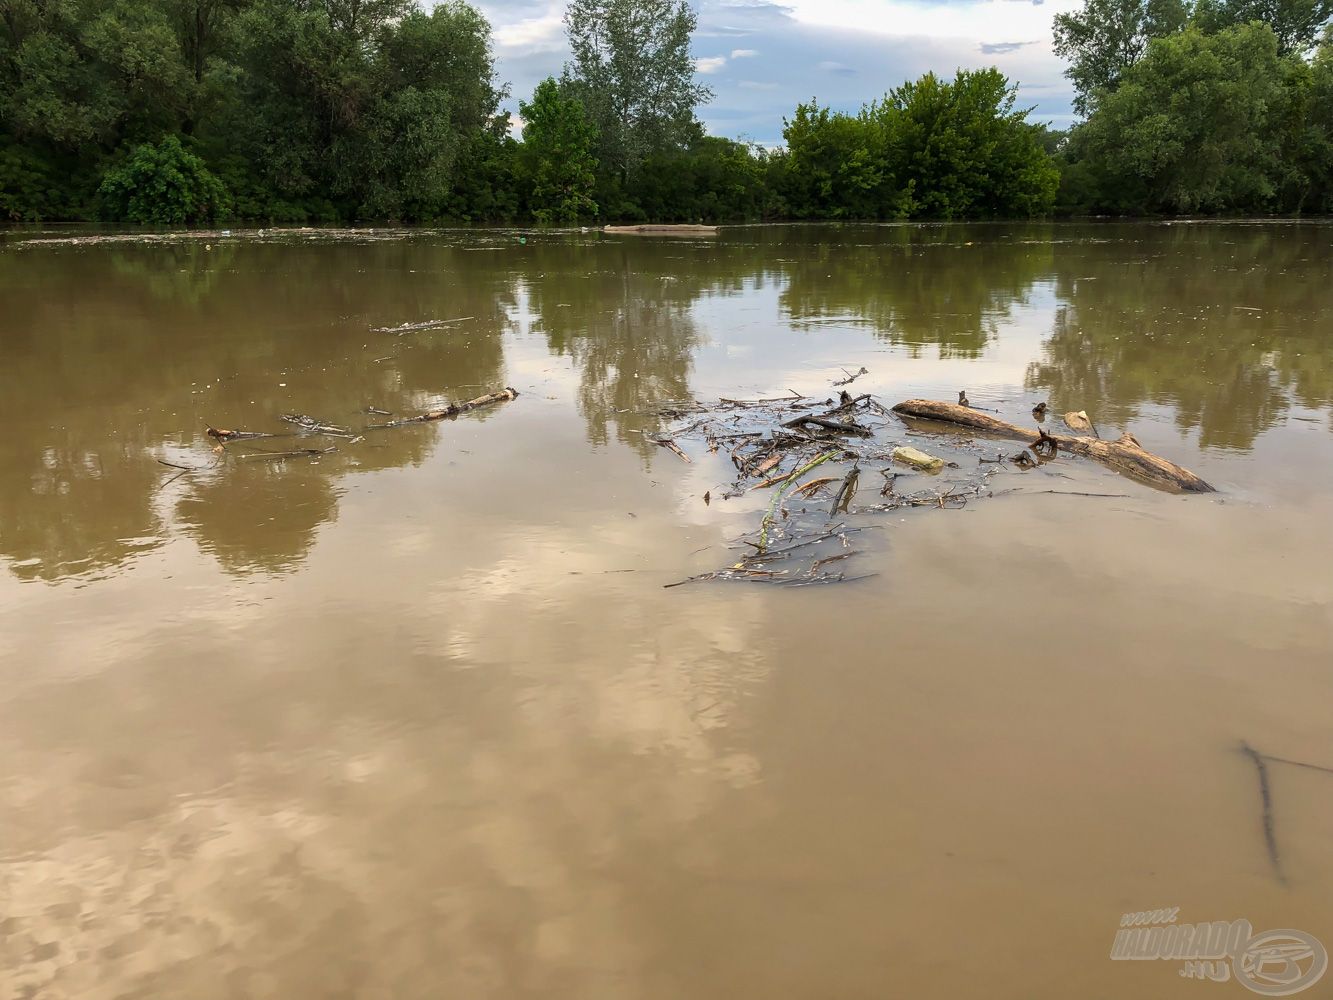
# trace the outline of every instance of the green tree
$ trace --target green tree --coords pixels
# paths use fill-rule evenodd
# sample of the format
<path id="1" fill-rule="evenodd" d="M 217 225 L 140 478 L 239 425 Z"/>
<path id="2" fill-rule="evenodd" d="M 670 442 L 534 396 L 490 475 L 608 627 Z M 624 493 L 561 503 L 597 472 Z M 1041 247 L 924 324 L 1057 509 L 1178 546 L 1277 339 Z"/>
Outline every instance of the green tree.
<path id="1" fill-rule="evenodd" d="M 1194 28 L 1152 42 L 1145 57 L 1125 73 L 1119 88 L 1103 97 L 1092 117 L 1073 133 L 1071 155 L 1092 208 L 1128 212 L 1221 212 L 1266 211 L 1276 207 L 1285 168 L 1281 152 L 1289 143 L 1292 115 L 1290 79 L 1307 75 L 1292 57 L 1280 57 L 1276 37 L 1268 26 L 1254 23 L 1207 35 Z"/>
<path id="2" fill-rule="evenodd" d="M 594 150 L 597 137 L 596 128 L 587 120 L 582 103 L 576 98 L 562 94 L 555 80 L 549 77 L 535 88 L 531 103 L 520 102 L 520 114 L 523 119 L 523 158 L 530 180 L 529 209 L 537 221 L 573 223 L 581 217 L 597 214 L 597 205 L 592 196 L 596 180 Z"/>
<path id="3" fill-rule="evenodd" d="M 1085 117 L 1093 111 L 1100 92 L 1114 91 L 1125 71 L 1145 54 L 1150 39 L 1178 31 L 1189 17 L 1185 0 L 1086 0 L 1081 10 L 1056 15 L 1053 24 L 1054 52 L 1071 63 L 1065 74 L 1075 86 L 1074 109 Z"/>
<path id="4" fill-rule="evenodd" d="M 767 154 L 760 148 L 714 136 L 701 136 L 682 149 L 666 150 L 650 155 L 642 165 L 629 192 L 630 196 L 643 210 L 647 218 L 663 221 L 701 222 L 731 222 L 764 218 L 769 206 L 769 192 L 767 186 Z"/>
<path id="5" fill-rule="evenodd" d="M 788 151 L 782 166 L 785 201 L 792 216 L 811 218 L 898 218 L 910 216 L 953 218 L 1041 215 L 1051 209 L 1058 184 L 1058 170 L 1044 148 L 1043 130 L 1026 122 L 1027 110 L 1015 110 L 1016 90 L 998 70 L 960 71 L 951 82 L 929 74 L 895 89 L 882 101 L 869 104 L 856 116 L 834 113 L 813 103 L 800 105 L 784 130 Z"/>
<path id="6" fill-rule="evenodd" d="M 796 218 L 897 218 L 909 215 L 913 207 L 910 186 L 900 186 L 896 180 L 897 158 L 890 149 L 893 112 L 886 115 L 881 107 L 873 104 L 857 116 L 836 113 L 812 100 L 809 104 L 799 104 L 791 120 L 784 120 L 784 136 L 787 146 L 784 196 L 791 212 Z"/>
<path id="7" fill-rule="evenodd" d="M 1333 213 L 1333 28 L 1326 28 L 1320 45 L 1310 67 L 1310 83 L 1303 109 L 1306 113 L 1302 120 L 1298 155 L 1306 165 L 1303 194 L 1309 199 L 1300 206 L 1310 211 L 1326 214 Z"/>
<path id="8" fill-rule="evenodd" d="M 207 168 L 201 159 L 186 150 L 174 135 L 157 144 L 140 144 L 124 162 L 107 170 L 99 190 L 105 217 L 113 221 L 125 221 L 142 224 L 175 225 L 203 222 L 225 215 L 229 210 L 229 198 L 223 185 Z"/>
<path id="9" fill-rule="evenodd" d="M 233 135 L 242 137 L 246 157 L 279 201 L 301 203 L 326 197 L 343 218 L 433 218 L 447 212 L 457 179 L 455 167 L 463 153 L 496 123 L 501 91 L 494 83 L 489 24 L 472 7 L 460 2 L 441 3 L 429 15 L 401 0 L 367 3 L 350 0 L 309 8 L 295 0 L 263 0 L 242 17 L 241 96 L 238 119 L 210 140 L 225 142 Z"/>
<path id="10" fill-rule="evenodd" d="M 690 42 L 698 17 L 685 0 L 571 0 L 564 18 L 574 61 L 566 67 L 565 80 L 587 109 L 600 134 L 599 161 L 623 182 L 650 152 L 684 145 L 700 133 L 694 110 L 713 96 L 708 88 L 696 82 Z"/>
<path id="11" fill-rule="evenodd" d="M 1203 31 L 1213 33 L 1235 26 L 1257 21 L 1267 24 L 1276 36 L 1279 52 L 1285 54 L 1305 51 L 1312 46 L 1333 14 L 1333 0 L 1197 0 L 1192 21 Z"/>
<path id="12" fill-rule="evenodd" d="M 893 171 L 913 194 L 918 214 L 943 218 L 963 218 L 1042 215 L 1051 209 L 1059 181 L 1058 170 L 1043 146 L 1042 129 L 1027 123 L 1028 110 L 1015 110 L 1017 88 L 995 68 L 973 71 L 959 70 L 953 81 L 942 81 L 931 73 L 892 92 L 880 111 L 887 117 L 883 129 L 901 165 Z"/>
<path id="13" fill-rule="evenodd" d="M 221 54 L 226 41 L 226 29 L 233 15 L 245 5 L 246 0 L 166 0 L 165 8 L 176 30 L 184 61 L 196 84 L 202 84 L 209 58 Z"/>
<path id="14" fill-rule="evenodd" d="M 125 139 L 155 138 L 162 130 L 172 128 L 191 91 L 174 32 L 163 10 L 150 0 L 72 0 L 66 3 L 43 3 L 36 0 L 5 0 L 0 21 L 0 120 L 6 132 L 25 143 L 43 143 L 73 151 L 108 151 Z"/>
<path id="15" fill-rule="evenodd" d="M 126 158 L 128 150 L 177 134 L 235 194 L 235 208 L 248 217 L 281 219 L 492 217 L 514 214 L 513 144 L 499 106 L 505 92 L 495 82 L 489 26 L 475 9 L 459 0 L 437 4 L 428 14 L 416 0 L 0 0 L 0 214 L 18 218 L 89 216 L 103 172 Z"/>

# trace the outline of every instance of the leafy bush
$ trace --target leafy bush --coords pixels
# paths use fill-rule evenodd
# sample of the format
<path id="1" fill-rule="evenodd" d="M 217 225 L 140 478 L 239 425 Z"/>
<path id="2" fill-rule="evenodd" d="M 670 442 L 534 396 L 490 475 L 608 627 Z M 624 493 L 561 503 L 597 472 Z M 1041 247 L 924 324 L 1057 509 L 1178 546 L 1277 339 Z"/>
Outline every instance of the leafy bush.
<path id="1" fill-rule="evenodd" d="M 105 171 L 98 193 L 103 217 L 111 221 L 158 225 L 194 224 L 229 215 L 231 208 L 230 198 L 224 186 L 199 157 L 185 149 L 176 136 L 169 136 L 156 145 L 146 143 L 136 147 L 125 160 Z"/>

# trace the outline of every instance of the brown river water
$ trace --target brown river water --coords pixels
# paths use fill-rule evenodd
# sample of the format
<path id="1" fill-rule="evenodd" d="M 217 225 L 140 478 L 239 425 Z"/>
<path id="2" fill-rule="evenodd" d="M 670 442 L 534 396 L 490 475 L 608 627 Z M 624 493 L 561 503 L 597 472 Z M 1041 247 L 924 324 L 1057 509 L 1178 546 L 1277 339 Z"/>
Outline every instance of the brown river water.
<path id="1" fill-rule="evenodd" d="M 1333 224 L 741 227 L 694 239 L 503 231 L 261 232 L 85 241 L 36 230 L 0 236 L 0 998 L 133 998 L 643 998 L 1240 998 L 1250 984 L 1186 979 L 1184 961 L 1111 961 L 1123 913 L 1179 906 L 1179 923 L 1230 920 L 1307 932 L 1333 949 L 1333 773 L 1270 758 L 1333 766 Z M 826 392 L 864 365 L 854 388 L 882 399 L 968 397 L 1019 423 L 1037 401 L 1090 413 L 1105 437 L 1122 432 L 1211 481 L 1217 494 L 1171 496 L 1079 459 L 993 473 L 996 497 L 870 516 L 854 583 L 801 588 L 723 581 L 663 586 L 728 563 L 768 496 L 722 500 L 731 466 L 697 446 L 690 465 L 649 441 L 664 401 Z M 367 406 L 407 414 L 509 385 L 519 399 L 452 420 L 373 433 L 319 458 L 249 461 L 214 453 L 205 426 L 276 431 L 286 410 L 361 428 Z M 400 335 L 375 329 L 431 320 L 459 322 Z M 1333 996 L 1333 974 L 1302 995 Z"/>

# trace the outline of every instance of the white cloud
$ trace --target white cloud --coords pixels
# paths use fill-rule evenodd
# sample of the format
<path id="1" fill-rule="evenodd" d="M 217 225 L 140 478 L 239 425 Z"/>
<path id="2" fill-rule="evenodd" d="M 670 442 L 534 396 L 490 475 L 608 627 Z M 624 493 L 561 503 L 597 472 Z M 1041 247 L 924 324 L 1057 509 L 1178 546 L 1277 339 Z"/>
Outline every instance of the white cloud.
<path id="1" fill-rule="evenodd" d="M 713 57 L 703 57 L 695 59 L 695 67 L 697 72 L 701 74 L 710 74 L 715 73 L 725 66 L 727 62 L 727 57 L 723 56 L 717 56 Z"/>
<path id="2" fill-rule="evenodd" d="M 751 58 L 759 55 L 758 50 L 752 49 L 733 49 L 730 54 L 730 59 Z"/>
<path id="3" fill-rule="evenodd" d="M 774 82 L 746 80 L 742 80 L 738 84 L 740 88 L 750 90 L 773 90 L 778 88 L 778 84 Z"/>
<path id="4" fill-rule="evenodd" d="M 957 3 L 924 4 L 902 0 L 788 0 L 791 16 L 801 24 L 848 29 L 893 36 L 925 36 L 937 39 L 957 38 L 988 42 L 997 37 L 1049 37 L 1053 13 L 1078 7 L 1078 0 L 1059 0 L 1049 5 L 1027 3 L 1018 4 L 1008 0 L 969 0 Z"/>
<path id="5" fill-rule="evenodd" d="M 539 14 L 506 23 L 492 15 L 494 27 L 493 34 L 497 49 L 514 49 L 526 54 L 538 52 L 551 52 L 564 50 L 566 46 L 564 22 L 564 3 L 550 3 Z"/>

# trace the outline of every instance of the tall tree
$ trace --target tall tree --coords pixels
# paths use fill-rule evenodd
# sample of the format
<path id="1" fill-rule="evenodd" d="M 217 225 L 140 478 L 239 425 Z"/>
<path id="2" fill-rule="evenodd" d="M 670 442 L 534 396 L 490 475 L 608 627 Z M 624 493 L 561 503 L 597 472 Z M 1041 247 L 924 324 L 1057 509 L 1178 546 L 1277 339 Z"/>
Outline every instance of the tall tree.
<path id="1" fill-rule="evenodd" d="M 1085 117 L 1093 111 L 1099 93 L 1114 90 L 1124 72 L 1144 55 L 1150 39 L 1167 35 L 1182 28 L 1189 16 L 1185 0 L 1086 0 L 1081 10 L 1056 15 L 1053 25 L 1055 53 L 1070 62 L 1065 74 L 1075 85 L 1074 109 Z"/>
<path id="2" fill-rule="evenodd" d="M 242 123 L 230 123 L 227 132 L 245 128 L 237 138 L 254 170 L 278 197 L 289 202 L 326 198 L 336 215 L 354 218 L 427 218 L 445 214 L 459 156 L 495 120 L 501 93 L 494 84 L 489 25 L 477 11 L 463 2 L 440 3 L 428 14 L 403 0 L 330 0 L 325 4 L 309 4 L 302 0 L 262 0 L 241 17 Z"/>
<path id="3" fill-rule="evenodd" d="M 523 160 L 532 185 L 529 200 L 530 211 L 538 221 L 573 223 L 581 217 L 596 213 L 598 206 L 592 197 L 596 163 L 593 152 L 597 130 L 587 119 L 581 102 L 572 96 L 562 95 L 555 80 L 549 77 L 536 87 L 531 103 L 520 102 L 520 114 L 523 120 Z"/>
<path id="4" fill-rule="evenodd" d="M 694 109 L 713 96 L 710 89 L 696 82 L 690 42 L 698 17 L 685 0 L 571 0 L 564 19 L 574 59 L 565 69 L 566 82 L 588 110 L 600 133 L 600 161 L 624 179 L 653 150 L 682 146 L 700 132 Z"/>

